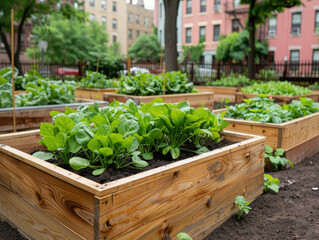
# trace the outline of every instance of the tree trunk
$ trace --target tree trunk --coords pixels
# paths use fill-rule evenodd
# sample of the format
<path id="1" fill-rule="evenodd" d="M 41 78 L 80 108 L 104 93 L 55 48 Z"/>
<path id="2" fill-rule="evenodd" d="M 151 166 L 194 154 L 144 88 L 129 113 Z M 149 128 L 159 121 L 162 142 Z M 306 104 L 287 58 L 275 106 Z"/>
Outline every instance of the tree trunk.
<path id="1" fill-rule="evenodd" d="M 2 29 L 0 24 L 0 33 L 3 44 L 4 42 L 5 48 L 5 49 L 9 58 L 10 63 L 11 61 L 11 48 L 7 40 L 5 32 Z"/>
<path id="2" fill-rule="evenodd" d="M 165 12 L 165 57 L 166 71 L 176 71 L 178 70 L 177 61 L 177 35 L 176 30 L 177 16 L 178 8 L 180 1 L 181 0 L 164 0 Z"/>
<path id="3" fill-rule="evenodd" d="M 249 43 L 248 62 L 248 78 L 253 79 L 255 78 L 255 37 L 256 33 L 255 18 L 253 11 L 253 10 L 255 6 L 256 0 L 252 0 L 250 5 L 249 12 L 248 23 L 249 39 Z"/>

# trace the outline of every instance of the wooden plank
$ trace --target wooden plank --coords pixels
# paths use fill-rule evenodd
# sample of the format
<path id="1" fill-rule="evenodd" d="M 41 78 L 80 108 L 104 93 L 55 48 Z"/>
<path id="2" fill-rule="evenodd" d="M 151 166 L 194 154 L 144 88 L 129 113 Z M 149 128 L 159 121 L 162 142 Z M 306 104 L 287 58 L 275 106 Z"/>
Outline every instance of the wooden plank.
<path id="1" fill-rule="evenodd" d="M 22 198 L 5 187 L 0 184 L 0 216 L 2 215 L 10 224 L 22 231 L 24 235 L 33 239 L 64 239 L 71 240 L 84 239 L 74 232 L 53 218 L 46 214 L 38 208 L 33 205 L 27 200 Z"/>
<path id="2" fill-rule="evenodd" d="M 39 150 L 44 148 L 42 146 L 38 144 L 38 141 L 41 140 L 40 131 L 38 130 L 30 130 L 28 131 L 20 132 L 5 134 L 1 134 L 0 137 L 0 144 L 4 144 L 15 148 L 21 151 L 28 153 L 32 153 Z"/>
<path id="3" fill-rule="evenodd" d="M 117 90 L 112 88 L 108 89 L 88 88 L 76 88 L 75 93 L 76 98 L 82 98 L 96 100 L 103 100 L 103 94 L 106 93 L 115 93 L 116 91 Z"/>
<path id="4" fill-rule="evenodd" d="M 183 101 L 188 101 L 192 107 L 197 108 L 203 106 L 204 106 L 210 109 L 213 109 L 214 103 L 214 97 L 213 93 L 197 93 L 175 94 L 162 95 L 148 96 L 138 96 L 121 94 L 109 93 L 104 93 L 104 100 L 109 102 L 113 102 L 115 100 L 122 102 L 126 102 L 129 99 L 131 99 L 138 104 L 141 102 L 145 103 L 149 103 L 151 102 L 156 98 L 163 98 L 164 102 L 169 103 L 177 103 Z"/>
<path id="5" fill-rule="evenodd" d="M 0 152 L 0 184 L 22 198 L 26 199 L 32 204 L 44 212 L 72 230 L 77 232 L 81 236 L 86 239 L 92 239 L 93 232 L 94 196 L 91 194 L 61 180 L 51 175 L 23 162 L 21 162 L 12 157 Z"/>
<path id="6" fill-rule="evenodd" d="M 228 196 L 223 196 L 221 202 L 225 201 L 229 201 L 233 202 L 238 192 L 233 191 L 241 183 L 243 187 L 242 190 L 246 188 L 247 179 L 253 178 L 252 192 L 251 196 L 256 196 L 262 193 L 263 186 L 264 150 L 264 143 L 259 143 L 237 151 L 215 158 L 211 158 L 197 164 L 196 167 L 185 165 L 180 169 L 172 173 L 157 177 L 151 181 L 145 181 L 124 191 L 118 191 L 106 197 L 100 199 L 100 238 L 106 237 L 109 239 L 158 239 L 158 234 L 168 228 L 174 236 L 183 228 L 187 225 L 191 235 L 199 234 L 201 231 L 200 227 L 203 220 L 206 220 L 206 227 L 212 227 L 212 223 L 219 220 L 215 216 L 220 209 L 210 212 L 207 211 L 207 199 L 211 198 L 219 189 L 233 194 L 231 198 Z M 225 213 L 227 219 L 233 211 L 230 213 Z M 254 197 L 248 197 L 249 200 Z M 192 229 L 191 225 L 195 225 Z"/>
<path id="7" fill-rule="evenodd" d="M 230 101 L 231 102 L 235 102 L 235 94 L 238 90 L 240 88 L 232 87 L 227 87 L 209 86 L 193 86 L 201 92 L 210 92 L 214 93 L 214 101 L 219 102 L 220 102 L 226 99 L 227 97 Z"/>

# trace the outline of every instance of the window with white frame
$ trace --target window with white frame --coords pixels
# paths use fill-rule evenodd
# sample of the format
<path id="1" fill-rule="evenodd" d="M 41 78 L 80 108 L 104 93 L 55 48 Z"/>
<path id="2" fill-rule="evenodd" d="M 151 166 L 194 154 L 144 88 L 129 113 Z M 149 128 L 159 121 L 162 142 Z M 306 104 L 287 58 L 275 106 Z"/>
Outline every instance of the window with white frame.
<path id="1" fill-rule="evenodd" d="M 113 12 L 117 12 L 117 4 L 114 0 L 112 6 Z"/>
<path id="2" fill-rule="evenodd" d="M 186 43 L 191 43 L 191 28 L 186 28 Z"/>
<path id="3" fill-rule="evenodd" d="M 139 24 L 140 22 L 140 16 L 138 15 L 136 15 L 136 24 Z"/>
<path id="4" fill-rule="evenodd" d="M 117 28 L 117 19 L 112 19 L 112 27 L 115 31 Z"/>
<path id="5" fill-rule="evenodd" d="M 95 3 L 95 1 L 94 0 L 90 0 L 90 7 L 94 7 Z"/>
<path id="6" fill-rule="evenodd" d="M 199 39 L 204 41 L 205 43 L 206 37 L 206 27 L 205 26 L 201 26 L 199 29 Z"/>
<path id="7" fill-rule="evenodd" d="M 315 28 L 314 32 L 317 34 L 319 34 L 319 10 L 318 10 L 316 11 L 315 12 Z"/>
<path id="8" fill-rule="evenodd" d="M 106 10 L 106 0 L 101 0 L 101 5 L 102 9 Z"/>
<path id="9" fill-rule="evenodd" d="M 128 33 L 128 37 L 131 41 L 132 39 L 132 29 L 129 29 Z"/>
<path id="10" fill-rule="evenodd" d="M 238 8 L 240 5 L 240 0 L 233 0 L 233 8 Z"/>
<path id="11" fill-rule="evenodd" d="M 128 21 L 131 23 L 133 20 L 132 13 L 129 13 L 128 16 Z"/>
<path id="12" fill-rule="evenodd" d="M 277 17 L 275 16 L 273 16 L 269 18 L 268 23 L 268 36 L 270 37 L 274 37 L 276 36 L 277 22 Z"/>
<path id="13" fill-rule="evenodd" d="M 191 14 L 192 12 L 192 0 L 186 0 L 186 14 Z"/>
<path id="14" fill-rule="evenodd" d="M 206 12 L 206 0 L 200 0 L 200 12 Z"/>
<path id="15" fill-rule="evenodd" d="M 144 17 L 144 26 L 148 26 L 148 17 Z"/>
<path id="16" fill-rule="evenodd" d="M 220 0 L 214 0 L 214 11 L 216 12 L 220 12 L 221 11 L 221 7 Z"/>
<path id="17" fill-rule="evenodd" d="M 301 12 L 297 12 L 299 13 L 294 13 L 293 12 L 292 17 L 291 34 L 294 35 L 300 35 L 301 31 Z"/>
<path id="18" fill-rule="evenodd" d="M 218 42 L 219 41 L 220 29 L 220 25 L 214 25 L 213 32 L 213 40 L 214 42 Z"/>

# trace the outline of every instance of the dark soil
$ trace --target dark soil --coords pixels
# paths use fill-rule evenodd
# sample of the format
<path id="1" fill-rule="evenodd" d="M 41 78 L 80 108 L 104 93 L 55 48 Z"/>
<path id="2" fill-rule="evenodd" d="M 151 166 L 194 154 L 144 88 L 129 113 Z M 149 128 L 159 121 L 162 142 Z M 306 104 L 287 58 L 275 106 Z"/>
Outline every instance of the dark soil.
<path id="1" fill-rule="evenodd" d="M 78 171 L 73 170 L 70 166 L 65 165 L 61 164 L 59 166 L 69 170 L 81 176 L 85 177 L 101 184 L 109 182 L 123 178 L 129 176 L 145 171 L 158 167 L 166 165 L 170 163 L 185 159 L 197 155 L 195 153 L 181 150 L 180 155 L 177 159 L 172 159 L 170 153 L 164 155 L 160 153 L 154 153 L 154 159 L 146 162 L 150 165 L 146 167 L 141 169 L 139 169 L 128 167 L 117 169 L 113 166 L 110 166 L 104 173 L 99 176 L 93 176 L 92 173 L 93 170 L 90 168 L 82 169 Z M 214 142 L 215 141 L 210 141 L 207 147 L 211 150 L 217 149 L 226 146 L 233 144 L 233 142 L 224 139 L 218 143 Z M 190 145 L 183 145 L 183 149 L 195 150 L 197 149 L 192 149 L 193 145 L 189 144 Z"/>
<path id="2" fill-rule="evenodd" d="M 252 210 L 248 215 L 243 215 L 240 221 L 237 220 L 237 216 L 233 216 L 226 222 L 207 237 L 204 240 L 222 240 L 245 239 L 249 240 L 262 239 L 276 239 L 280 240 L 289 239 L 309 239 L 307 240 L 319 239 L 319 192 L 311 189 L 315 187 L 319 187 L 319 153 L 313 157 L 309 158 L 298 164 L 292 169 L 271 173 L 275 177 L 279 178 L 282 186 L 278 194 L 270 192 L 263 194 L 251 204 Z M 0 239 L 11 240 L 24 239 L 17 231 L 4 222 L 0 222 Z"/>

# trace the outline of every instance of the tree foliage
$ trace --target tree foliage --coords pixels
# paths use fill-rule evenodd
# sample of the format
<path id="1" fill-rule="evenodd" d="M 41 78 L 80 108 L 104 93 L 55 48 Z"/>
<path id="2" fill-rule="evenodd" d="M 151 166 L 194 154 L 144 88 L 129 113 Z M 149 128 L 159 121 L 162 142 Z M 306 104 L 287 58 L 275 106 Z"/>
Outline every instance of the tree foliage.
<path id="1" fill-rule="evenodd" d="M 202 37 L 196 46 L 187 46 L 183 45 L 182 47 L 184 51 L 183 52 L 184 59 L 186 59 L 191 61 L 197 63 L 199 62 L 200 58 L 202 55 L 205 48 L 204 41 L 204 37 L 203 39 Z"/>
<path id="2" fill-rule="evenodd" d="M 158 60 L 160 57 L 161 48 L 160 43 L 157 38 L 154 34 L 144 34 L 140 36 L 130 48 L 129 51 L 129 57 L 133 59 L 137 59 L 138 60 L 146 58 L 150 58 Z"/>
<path id="3" fill-rule="evenodd" d="M 46 24 L 38 25 L 33 28 L 33 34 L 37 36 L 37 40 L 41 40 L 48 41 L 48 47 L 43 58 L 47 61 L 59 63 L 73 63 L 77 61 L 83 62 L 87 59 L 89 51 L 104 53 L 107 51 L 108 36 L 103 26 L 94 21 L 92 21 L 88 24 L 75 18 L 68 19 L 61 13 L 51 14 L 49 21 Z M 33 48 L 31 47 L 27 49 L 28 57 L 32 58 L 33 54 Z M 40 52 L 38 48 L 36 48 L 36 58 L 40 59 Z"/>
<path id="4" fill-rule="evenodd" d="M 244 60 L 248 56 L 249 52 L 249 33 L 247 29 L 244 29 L 241 33 L 237 33 L 235 32 L 226 36 L 226 37 L 222 38 L 217 48 L 217 50 L 216 57 L 218 61 L 231 61 L 233 60 L 237 62 Z M 269 54 L 268 53 L 268 43 L 262 43 L 256 39 L 255 43 L 255 47 L 256 51 L 255 60 L 258 63 L 261 56 Z"/>

